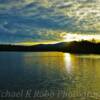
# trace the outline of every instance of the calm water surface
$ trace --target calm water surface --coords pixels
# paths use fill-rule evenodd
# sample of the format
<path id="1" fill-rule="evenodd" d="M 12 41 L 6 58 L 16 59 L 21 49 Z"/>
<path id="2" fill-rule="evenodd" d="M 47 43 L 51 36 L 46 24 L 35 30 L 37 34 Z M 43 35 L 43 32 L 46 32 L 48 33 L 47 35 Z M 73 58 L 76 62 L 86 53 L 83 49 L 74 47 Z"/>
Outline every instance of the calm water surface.
<path id="1" fill-rule="evenodd" d="M 100 56 L 98 55 L 75 55 L 66 53 L 50 52 L 36 52 L 34 53 L 30 52 L 24 53 L 26 52 L 19 52 L 21 53 L 15 52 L 0 52 L 0 98 L 9 100 L 16 100 L 14 99 L 23 100 L 72 100 L 100 100 Z"/>

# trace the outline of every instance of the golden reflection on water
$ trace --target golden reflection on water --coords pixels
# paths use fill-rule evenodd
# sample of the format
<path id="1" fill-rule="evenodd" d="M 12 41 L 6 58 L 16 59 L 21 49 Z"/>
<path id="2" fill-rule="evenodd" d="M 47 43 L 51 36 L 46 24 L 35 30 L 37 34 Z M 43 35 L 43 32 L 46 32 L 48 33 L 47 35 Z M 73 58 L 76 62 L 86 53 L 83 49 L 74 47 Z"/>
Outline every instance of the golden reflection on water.
<path id="1" fill-rule="evenodd" d="M 61 71 L 64 72 L 65 72 L 66 69 L 66 73 L 69 73 L 70 74 L 74 72 L 75 73 L 82 72 L 80 71 L 84 72 L 86 70 L 90 72 L 94 72 L 96 69 L 96 73 L 94 73 L 99 75 L 100 67 L 99 68 L 100 64 L 100 56 L 96 55 L 75 55 L 67 53 L 57 52 L 36 52 L 34 53 L 28 53 L 24 55 L 23 60 L 25 61 L 23 61 L 26 66 L 27 64 L 27 69 L 31 69 L 32 67 L 39 66 L 39 68 L 41 68 L 42 70 L 42 67 L 45 71 L 49 71 L 51 69 L 58 69 L 61 73 Z"/>
<path id="2" fill-rule="evenodd" d="M 69 55 L 69 53 L 65 53 L 64 55 L 65 67 L 66 68 L 68 73 L 70 74 L 72 71 L 72 66 L 73 68 L 72 63 L 71 59 L 72 60 L 70 53 Z"/>
<path id="3" fill-rule="evenodd" d="M 73 70 L 77 70 L 81 69 L 77 66 L 81 66 L 81 64 L 83 62 L 79 61 L 81 62 L 80 64 L 78 61 L 78 57 L 77 57 L 74 55 L 68 53 L 56 52 L 41 52 L 43 53 L 39 52 L 34 52 L 36 53 L 28 53 L 24 55 L 24 59 L 23 59 L 26 66 L 28 66 L 25 68 L 30 70 L 34 67 L 38 66 L 40 70 L 46 71 L 44 72 L 47 73 L 51 70 L 55 70 L 60 72 L 58 73 L 64 73 L 71 74 L 75 71 Z"/>
<path id="4" fill-rule="evenodd" d="M 53 67 L 61 69 L 65 66 L 64 59 L 65 59 L 64 56 L 65 56 L 64 53 L 59 52 L 61 53 L 55 52 L 41 52 L 43 53 L 39 52 L 34 52 L 36 53 L 29 53 L 24 55 L 24 61 L 27 66 L 27 67 L 31 65 L 33 67 L 34 65 L 34 67 L 38 65 L 43 68 L 45 69 L 43 70 L 47 70 L 46 71 L 51 68 L 55 68 Z"/>
<path id="5" fill-rule="evenodd" d="M 55 82 L 55 80 L 59 80 L 57 79 L 63 80 L 63 79 L 67 81 L 63 82 L 65 81 L 60 81 L 63 83 L 60 83 L 56 81 L 56 84 L 61 84 L 64 89 L 70 87 L 68 88 L 73 88 L 74 85 L 74 90 L 77 90 L 75 89 L 80 88 L 80 90 L 91 91 L 91 90 L 98 91 L 100 90 L 100 56 L 86 55 L 88 56 L 82 55 L 75 55 L 67 53 L 49 52 L 42 52 L 38 53 L 40 52 L 36 53 L 29 53 L 24 55 L 24 62 L 26 66 L 26 69 L 30 71 L 35 70 L 35 71 L 39 77 L 37 78 L 43 79 L 43 77 L 47 77 L 47 82 L 50 81 Z M 68 83 L 69 81 L 70 83 L 70 84 Z M 68 78 L 69 77 L 71 78 Z M 67 85 L 69 86 L 66 86 Z"/>

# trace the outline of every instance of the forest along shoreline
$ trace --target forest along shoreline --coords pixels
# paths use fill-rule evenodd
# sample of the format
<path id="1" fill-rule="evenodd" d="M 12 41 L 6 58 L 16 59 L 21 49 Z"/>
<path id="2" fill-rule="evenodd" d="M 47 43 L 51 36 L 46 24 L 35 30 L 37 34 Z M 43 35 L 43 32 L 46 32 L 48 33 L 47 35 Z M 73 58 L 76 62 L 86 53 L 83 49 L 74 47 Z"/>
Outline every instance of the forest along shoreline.
<path id="1" fill-rule="evenodd" d="M 40 44 L 28 46 L 23 45 L 19 45 L 5 44 L 0 44 L 0 51 L 19 51 L 17 52 L 23 51 L 28 52 L 26 51 L 35 52 L 39 52 L 52 51 L 65 52 L 81 54 L 100 54 L 100 43 L 91 42 L 87 41 L 74 41 L 70 42 L 61 42 L 53 44 Z"/>

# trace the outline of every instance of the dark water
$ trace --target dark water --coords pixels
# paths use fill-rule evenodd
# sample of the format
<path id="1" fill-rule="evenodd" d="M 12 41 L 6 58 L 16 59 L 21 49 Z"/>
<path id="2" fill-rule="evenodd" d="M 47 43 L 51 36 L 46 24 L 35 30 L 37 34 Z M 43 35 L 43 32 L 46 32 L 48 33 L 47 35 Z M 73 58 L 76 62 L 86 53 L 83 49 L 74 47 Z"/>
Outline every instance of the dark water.
<path id="1" fill-rule="evenodd" d="M 3 99 L 12 100 L 16 100 L 14 99 L 23 100 L 72 100 L 99 100 L 100 98 L 100 56 L 98 55 L 72 55 L 67 53 L 47 52 L 30 53 L 4 52 L 0 52 L 0 100 L 5 100 Z"/>

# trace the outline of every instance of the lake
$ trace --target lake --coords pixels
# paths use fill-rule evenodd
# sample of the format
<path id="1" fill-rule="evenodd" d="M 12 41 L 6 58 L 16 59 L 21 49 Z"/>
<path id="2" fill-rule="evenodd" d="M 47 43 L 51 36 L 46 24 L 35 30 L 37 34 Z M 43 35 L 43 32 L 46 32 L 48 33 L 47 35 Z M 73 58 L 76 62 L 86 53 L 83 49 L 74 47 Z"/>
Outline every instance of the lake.
<path id="1" fill-rule="evenodd" d="M 1 100 L 5 100 L 3 99 L 10 100 L 84 100 L 99 100 L 100 98 L 100 55 L 78 55 L 66 53 L 54 52 L 0 52 L 0 96 Z"/>

